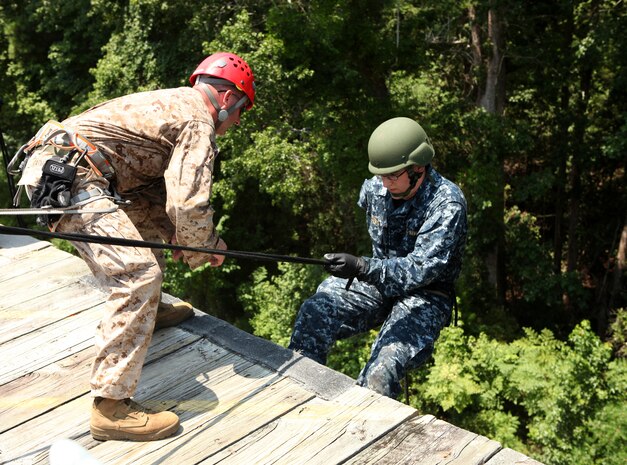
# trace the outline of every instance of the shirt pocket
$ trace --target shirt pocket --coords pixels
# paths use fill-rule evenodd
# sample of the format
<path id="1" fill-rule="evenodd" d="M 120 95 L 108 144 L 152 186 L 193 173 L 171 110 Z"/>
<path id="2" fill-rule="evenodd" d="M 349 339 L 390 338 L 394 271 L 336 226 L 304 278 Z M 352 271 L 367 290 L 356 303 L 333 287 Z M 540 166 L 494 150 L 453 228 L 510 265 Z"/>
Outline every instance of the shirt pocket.
<path id="1" fill-rule="evenodd" d="M 386 221 L 385 217 L 377 215 L 369 214 L 368 221 L 368 229 L 372 242 L 380 246 L 384 245 L 385 239 L 385 235 Z"/>

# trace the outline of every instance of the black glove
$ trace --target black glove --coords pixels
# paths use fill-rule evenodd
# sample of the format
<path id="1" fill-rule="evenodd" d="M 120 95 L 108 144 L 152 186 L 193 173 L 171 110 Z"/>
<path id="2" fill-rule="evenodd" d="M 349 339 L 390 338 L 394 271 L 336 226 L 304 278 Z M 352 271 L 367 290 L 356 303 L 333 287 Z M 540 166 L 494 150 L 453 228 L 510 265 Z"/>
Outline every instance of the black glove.
<path id="1" fill-rule="evenodd" d="M 367 263 L 362 257 L 358 257 L 345 253 L 331 253 L 323 255 L 326 262 L 324 269 L 335 277 L 350 279 L 357 277 L 366 273 L 367 269 Z"/>

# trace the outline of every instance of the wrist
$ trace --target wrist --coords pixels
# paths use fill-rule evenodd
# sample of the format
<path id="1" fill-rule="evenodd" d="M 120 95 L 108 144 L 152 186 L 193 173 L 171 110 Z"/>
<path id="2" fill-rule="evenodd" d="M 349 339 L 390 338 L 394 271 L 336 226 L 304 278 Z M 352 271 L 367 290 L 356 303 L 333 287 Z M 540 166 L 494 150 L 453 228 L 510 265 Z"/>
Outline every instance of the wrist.
<path id="1" fill-rule="evenodd" d="M 357 279 L 361 281 L 365 281 L 367 279 L 368 273 L 370 266 L 370 261 L 371 259 L 367 257 L 359 257 L 358 260 L 359 265 L 358 266 L 359 268 L 357 276 L 356 274 Z"/>
<path id="2" fill-rule="evenodd" d="M 220 241 L 220 238 L 217 232 L 214 228 L 212 233 L 207 242 L 206 248 L 213 249 L 217 249 Z"/>

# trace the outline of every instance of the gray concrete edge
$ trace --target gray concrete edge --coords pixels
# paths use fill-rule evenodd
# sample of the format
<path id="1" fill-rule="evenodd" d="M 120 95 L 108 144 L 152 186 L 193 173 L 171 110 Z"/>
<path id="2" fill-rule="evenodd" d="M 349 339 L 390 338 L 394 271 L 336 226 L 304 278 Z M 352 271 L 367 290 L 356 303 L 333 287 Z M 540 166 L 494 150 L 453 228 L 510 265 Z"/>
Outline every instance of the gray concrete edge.
<path id="1" fill-rule="evenodd" d="M 305 389 L 325 400 L 330 400 L 347 391 L 355 385 L 355 380 L 345 375 L 335 371 L 295 352 L 278 345 L 270 341 L 248 333 L 222 320 L 195 309 L 195 317 L 180 324 L 179 328 L 194 334 L 205 337 L 212 342 L 248 360 L 270 369 L 299 383 Z"/>

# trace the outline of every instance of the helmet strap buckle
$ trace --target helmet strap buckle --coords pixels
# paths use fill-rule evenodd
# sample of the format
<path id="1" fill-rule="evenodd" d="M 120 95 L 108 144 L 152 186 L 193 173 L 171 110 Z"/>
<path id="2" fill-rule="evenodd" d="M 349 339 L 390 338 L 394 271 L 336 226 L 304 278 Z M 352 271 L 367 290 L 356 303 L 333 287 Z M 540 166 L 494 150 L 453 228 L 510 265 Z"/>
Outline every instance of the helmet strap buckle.
<path id="1" fill-rule="evenodd" d="M 226 120 L 230 115 L 232 111 L 232 108 L 228 110 L 221 108 L 217 100 L 206 84 L 197 84 L 197 88 L 200 90 L 202 94 L 206 96 L 208 100 L 217 112 L 217 117 L 218 121 L 222 122 Z"/>

